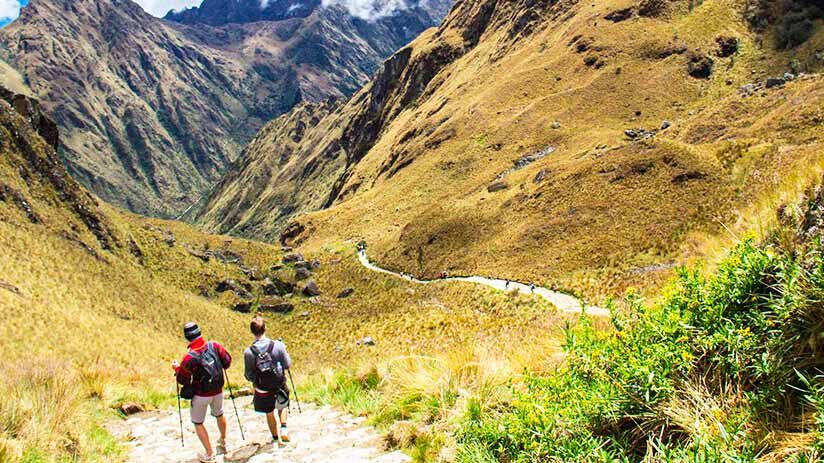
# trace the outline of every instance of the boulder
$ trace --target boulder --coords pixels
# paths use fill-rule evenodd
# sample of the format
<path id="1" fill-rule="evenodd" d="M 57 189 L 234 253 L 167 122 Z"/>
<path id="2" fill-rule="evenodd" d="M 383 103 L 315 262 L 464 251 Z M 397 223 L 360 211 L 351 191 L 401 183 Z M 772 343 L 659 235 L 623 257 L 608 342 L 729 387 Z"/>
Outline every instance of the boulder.
<path id="1" fill-rule="evenodd" d="M 320 269 L 321 267 L 321 263 L 320 261 L 316 259 L 311 262 L 311 268 L 315 270 Z"/>
<path id="2" fill-rule="evenodd" d="M 262 293 L 267 296 L 284 296 L 294 292 L 294 284 L 275 278 L 268 278 L 262 282 L 261 289 Z"/>
<path id="3" fill-rule="evenodd" d="M 687 66 L 688 74 L 692 77 L 702 79 L 707 79 L 711 76 L 714 64 L 714 61 L 708 56 L 697 53 L 692 53 L 689 58 L 688 67 Z"/>
<path id="4" fill-rule="evenodd" d="M 487 187 L 488 192 L 491 193 L 501 191 L 506 189 L 510 187 L 509 186 L 506 182 L 502 181 L 498 181 L 491 184 Z"/>
<path id="5" fill-rule="evenodd" d="M 232 291 L 239 297 L 243 299 L 248 299 L 252 297 L 252 296 L 248 289 L 241 285 L 236 281 L 232 279 L 225 279 L 217 283 L 215 290 L 219 293 L 222 293 L 228 291 Z"/>
<path id="6" fill-rule="evenodd" d="M 375 346 L 376 344 L 375 340 L 371 337 L 367 336 L 357 341 L 356 344 L 360 346 Z"/>
<path id="7" fill-rule="evenodd" d="M 294 305 L 288 302 L 280 301 L 273 301 L 271 302 L 261 302 L 258 309 L 261 312 L 267 312 L 285 314 L 292 312 L 295 308 Z"/>
<path id="8" fill-rule="evenodd" d="M 346 298 L 354 294 L 355 291 L 354 288 L 349 287 L 342 290 L 337 296 L 337 298 Z"/>
<path id="9" fill-rule="evenodd" d="M 239 264 L 239 269 L 245 275 L 252 281 L 258 281 L 262 279 L 261 275 L 256 267 L 247 267 Z"/>
<path id="10" fill-rule="evenodd" d="M 284 256 L 282 260 L 283 264 L 293 264 L 293 263 L 305 261 L 304 257 L 299 253 L 289 253 Z"/>
<path id="11" fill-rule="evenodd" d="M 136 403 L 132 402 L 122 404 L 119 408 L 119 411 L 124 415 L 128 416 L 143 412 L 144 408 L 140 405 Z"/>
<path id="12" fill-rule="evenodd" d="M 295 279 L 299 281 L 307 279 L 311 277 L 311 273 L 308 269 L 304 268 L 297 268 L 295 274 Z"/>
<path id="13" fill-rule="evenodd" d="M 715 54 L 720 57 L 728 57 L 733 55 L 737 53 L 739 48 L 739 42 L 738 38 L 731 36 L 719 36 L 715 38 L 718 48 Z"/>
<path id="14" fill-rule="evenodd" d="M 252 305 L 251 302 L 245 301 L 235 303 L 231 310 L 233 310 L 240 313 L 250 313 Z"/>
<path id="15" fill-rule="evenodd" d="M 302 289 L 303 294 L 308 297 L 312 297 L 319 296 L 321 293 L 315 281 L 311 279 Z"/>
<path id="16" fill-rule="evenodd" d="M 302 268 L 303 269 L 307 269 L 307 270 L 311 268 L 311 264 L 309 262 L 303 261 L 299 261 L 294 263 L 294 268 L 298 269 Z"/>

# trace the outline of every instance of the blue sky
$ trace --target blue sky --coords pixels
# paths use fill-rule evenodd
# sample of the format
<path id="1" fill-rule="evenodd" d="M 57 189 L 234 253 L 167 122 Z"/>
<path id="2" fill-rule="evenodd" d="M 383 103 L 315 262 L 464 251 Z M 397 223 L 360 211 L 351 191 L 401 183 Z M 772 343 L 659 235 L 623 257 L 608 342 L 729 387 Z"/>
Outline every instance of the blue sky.
<path id="1" fill-rule="evenodd" d="M 148 12 L 153 15 L 160 17 L 164 16 L 169 10 L 173 9 L 177 10 L 188 7 L 199 5 L 202 0 L 134 0 L 139 4 Z M 0 0 L 0 27 L 4 26 L 13 20 L 18 16 L 20 8 L 28 4 L 30 0 Z"/>

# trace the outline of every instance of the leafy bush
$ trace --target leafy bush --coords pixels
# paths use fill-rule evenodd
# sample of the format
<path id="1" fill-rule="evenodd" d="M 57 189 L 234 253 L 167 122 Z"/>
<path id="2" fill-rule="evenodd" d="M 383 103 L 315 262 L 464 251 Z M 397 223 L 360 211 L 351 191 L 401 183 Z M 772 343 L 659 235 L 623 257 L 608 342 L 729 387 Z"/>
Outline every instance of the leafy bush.
<path id="1" fill-rule="evenodd" d="M 765 437 L 774 429 L 794 430 L 803 413 L 823 402 L 801 391 L 822 389 L 807 387 L 799 378 L 814 377 L 822 364 L 822 347 L 816 342 L 824 310 L 821 303 L 824 284 L 824 262 L 819 244 L 801 253 L 779 251 L 758 245 L 748 238 L 735 249 L 711 277 L 696 270 L 682 270 L 661 303 L 650 306 L 631 294 L 624 310 L 615 312 L 613 333 L 598 331 L 587 319 L 567 330 L 568 365 L 552 374 L 529 376 L 509 409 L 500 414 L 470 414 L 460 434 L 460 459 L 468 463 L 475 455 L 487 453 L 501 461 L 638 461 L 655 456 L 654 461 L 752 461 L 770 449 Z"/>

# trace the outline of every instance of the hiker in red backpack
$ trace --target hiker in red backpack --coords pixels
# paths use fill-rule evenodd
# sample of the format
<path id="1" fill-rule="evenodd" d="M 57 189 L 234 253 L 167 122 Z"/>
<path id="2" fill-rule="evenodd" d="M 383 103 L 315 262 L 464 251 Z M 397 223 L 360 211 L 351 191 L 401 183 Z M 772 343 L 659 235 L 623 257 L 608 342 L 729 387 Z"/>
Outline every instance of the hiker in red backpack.
<path id="1" fill-rule="evenodd" d="M 180 394 L 182 398 L 191 400 L 191 420 L 195 427 L 196 433 L 206 452 L 198 457 L 201 463 L 214 463 L 216 454 L 225 454 L 226 450 L 225 442 L 227 425 L 223 407 L 224 370 L 231 366 L 232 358 L 222 345 L 215 341 L 206 342 L 202 337 L 200 328 L 193 321 L 184 325 L 184 336 L 188 342 L 188 352 L 180 363 L 173 361 L 177 382 L 183 386 Z M 216 452 L 213 452 L 208 432 L 203 425 L 208 408 L 216 420 L 220 434 L 217 444 Z"/>
<path id="2" fill-rule="evenodd" d="M 270 432 L 274 441 L 280 445 L 290 441 L 287 429 L 287 423 L 290 400 L 290 393 L 286 383 L 286 370 L 291 369 L 291 359 L 284 344 L 280 341 L 274 341 L 265 336 L 266 330 L 265 320 L 259 316 L 255 316 L 250 323 L 250 329 L 255 338 L 254 343 L 244 351 L 245 375 L 246 379 L 253 383 L 254 389 L 253 405 L 256 412 L 265 414 Z"/>

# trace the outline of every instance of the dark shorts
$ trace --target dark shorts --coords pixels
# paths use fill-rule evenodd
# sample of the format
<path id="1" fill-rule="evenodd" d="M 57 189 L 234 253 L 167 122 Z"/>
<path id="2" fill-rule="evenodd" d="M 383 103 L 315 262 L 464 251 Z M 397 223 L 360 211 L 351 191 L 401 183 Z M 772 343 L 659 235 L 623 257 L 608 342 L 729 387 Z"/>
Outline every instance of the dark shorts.
<path id="1" fill-rule="evenodd" d="M 280 392 L 266 396 L 262 396 L 257 394 L 254 395 L 253 402 L 254 410 L 259 413 L 271 413 L 275 411 L 275 409 L 280 410 L 286 409 L 289 405 L 288 391 L 280 391 Z"/>

